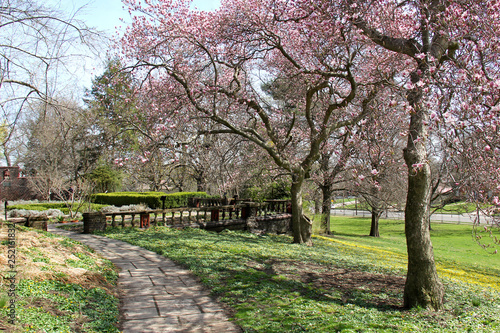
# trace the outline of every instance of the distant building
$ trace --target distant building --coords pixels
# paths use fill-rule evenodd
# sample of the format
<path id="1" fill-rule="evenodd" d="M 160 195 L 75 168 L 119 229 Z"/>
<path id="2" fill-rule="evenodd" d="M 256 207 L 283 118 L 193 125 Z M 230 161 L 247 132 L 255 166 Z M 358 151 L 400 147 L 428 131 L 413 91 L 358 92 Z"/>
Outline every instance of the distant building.
<path id="1" fill-rule="evenodd" d="M 20 167 L 17 166 L 13 167 L 0 167 L 0 201 L 29 200 L 37 199 L 37 195 L 30 189 L 29 184 L 28 178 L 21 175 L 21 171 Z"/>

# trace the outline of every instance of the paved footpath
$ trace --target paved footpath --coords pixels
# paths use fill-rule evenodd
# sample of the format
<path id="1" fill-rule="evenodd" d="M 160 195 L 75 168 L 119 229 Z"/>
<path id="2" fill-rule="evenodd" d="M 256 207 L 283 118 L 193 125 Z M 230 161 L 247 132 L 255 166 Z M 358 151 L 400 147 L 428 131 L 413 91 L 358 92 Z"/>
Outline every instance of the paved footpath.
<path id="1" fill-rule="evenodd" d="M 152 332 L 156 333 L 167 332 L 208 332 L 225 333 L 242 332 L 239 328 L 229 321 L 220 305 L 209 296 L 209 292 L 200 285 L 188 270 L 183 269 L 172 261 L 153 252 L 121 241 L 100 236 L 75 233 L 57 228 L 53 225 L 49 225 L 49 231 L 59 235 L 67 236 L 89 246 L 121 268 L 118 281 L 118 285 L 121 292 L 120 296 L 123 332 L 127 333 Z"/>

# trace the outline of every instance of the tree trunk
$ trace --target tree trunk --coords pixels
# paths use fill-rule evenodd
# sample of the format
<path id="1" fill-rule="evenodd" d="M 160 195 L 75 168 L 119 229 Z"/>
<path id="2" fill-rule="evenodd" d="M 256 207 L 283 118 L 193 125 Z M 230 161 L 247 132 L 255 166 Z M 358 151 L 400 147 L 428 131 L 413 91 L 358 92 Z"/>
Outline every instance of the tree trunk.
<path id="1" fill-rule="evenodd" d="M 4 157 L 6 162 L 6 166 L 11 167 L 12 165 L 10 155 L 8 151 L 7 152 L 7 147 L 6 149 L 4 145 Z"/>
<path id="2" fill-rule="evenodd" d="M 405 231 L 407 243 L 408 261 L 408 270 L 404 293 L 404 308 L 418 307 L 438 309 L 442 307 L 444 294 L 444 289 L 437 275 L 429 229 L 429 214 L 431 191 L 431 171 L 427 159 L 427 152 L 426 145 L 428 112 L 421 108 L 419 103 L 414 102 L 420 100 L 420 91 L 409 92 L 408 99 L 415 110 L 411 113 L 410 132 L 407 145 L 404 152 L 404 156 L 408 169 L 408 189 L 405 213 Z"/>
<path id="3" fill-rule="evenodd" d="M 206 184 L 205 177 L 203 173 L 204 172 L 197 172 L 195 178 L 197 186 L 197 191 L 200 192 L 205 192 L 206 190 Z"/>
<path id="4" fill-rule="evenodd" d="M 312 223 L 308 218 L 304 216 L 303 212 L 302 191 L 303 184 L 304 180 L 304 173 L 298 172 L 292 175 L 291 197 L 292 219 L 293 238 L 293 243 L 304 244 L 311 246 L 312 244 L 311 236 L 312 234 Z"/>
<path id="5" fill-rule="evenodd" d="M 331 232 L 330 220 L 331 210 L 331 202 L 332 192 L 331 186 L 327 185 L 325 185 L 321 186 L 323 200 L 322 201 L 322 210 L 320 230 L 321 233 L 330 234 Z"/>
<path id="6" fill-rule="evenodd" d="M 379 230 L 379 219 L 382 213 L 382 211 L 377 209 L 373 209 L 372 207 L 371 216 L 371 225 L 370 232 L 369 236 L 374 237 L 380 237 Z"/>
<path id="7" fill-rule="evenodd" d="M 315 195 L 314 204 L 314 214 L 320 214 L 321 210 L 322 203 L 322 199 L 319 197 L 319 193 L 316 197 Z"/>

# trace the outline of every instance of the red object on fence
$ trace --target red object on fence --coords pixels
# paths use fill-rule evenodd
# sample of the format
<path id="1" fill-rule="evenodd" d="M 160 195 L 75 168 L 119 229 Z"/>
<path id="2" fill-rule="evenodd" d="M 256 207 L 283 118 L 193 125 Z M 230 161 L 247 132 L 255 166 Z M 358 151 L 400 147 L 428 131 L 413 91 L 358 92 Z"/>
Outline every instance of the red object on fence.
<path id="1" fill-rule="evenodd" d="M 249 207 L 247 206 L 241 208 L 241 219 L 247 219 L 249 216 Z"/>
<path id="2" fill-rule="evenodd" d="M 212 210 L 211 213 L 211 221 L 219 221 L 219 210 Z"/>
<path id="3" fill-rule="evenodd" d="M 140 228 L 149 228 L 150 226 L 150 217 L 149 213 L 141 213 L 140 216 Z"/>

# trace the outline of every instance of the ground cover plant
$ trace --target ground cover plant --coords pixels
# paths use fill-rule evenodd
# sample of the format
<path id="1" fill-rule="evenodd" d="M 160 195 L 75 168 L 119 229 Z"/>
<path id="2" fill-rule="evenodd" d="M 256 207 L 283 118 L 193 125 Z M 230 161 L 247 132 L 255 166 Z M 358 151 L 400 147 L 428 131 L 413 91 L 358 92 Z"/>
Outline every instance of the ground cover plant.
<path id="1" fill-rule="evenodd" d="M 474 278 L 476 272 L 460 264 L 459 256 L 456 264 L 440 263 L 440 274 L 446 285 L 446 303 L 441 311 L 433 311 L 416 308 L 412 310 L 402 309 L 406 256 L 396 251 L 334 238 L 315 236 L 313 248 L 291 243 L 291 237 L 226 231 L 218 234 L 196 229 L 179 230 L 161 227 L 144 230 L 130 228 L 120 229 L 108 229 L 105 233 L 108 237 L 119 239 L 141 246 L 170 258 L 188 267 L 232 313 L 235 322 L 241 326 L 245 332 L 400 332 L 496 332 L 500 330 L 500 308 L 499 279 L 493 274 L 482 281 L 457 279 L 454 274 L 443 274 L 452 271 L 458 267 Z"/>
<path id="2" fill-rule="evenodd" d="M 45 203 L 39 203 L 17 204 L 8 206 L 8 210 L 12 210 L 16 209 L 21 210 L 30 210 L 43 211 L 53 209 L 57 209 L 65 214 L 69 214 L 69 209 L 66 203 L 60 202 L 47 202 Z M 92 204 L 85 204 L 81 209 L 86 209 L 91 208 L 89 209 L 97 211 L 108 205 L 91 203 Z"/>
<path id="3" fill-rule="evenodd" d="M 117 272 L 113 264 L 94 253 L 90 248 L 68 238 L 22 227 L 16 231 L 16 265 L 17 274 L 16 293 L 16 309 L 17 321 L 16 325 L 8 325 L 7 310 L 8 301 L 7 294 L 8 281 L 4 278 L 11 275 L 7 273 L 7 247 L 7 228 L 3 226 L 0 230 L 0 304 L 0 330 L 5 329 L 10 332 L 118 332 L 118 302 L 116 286 Z"/>

